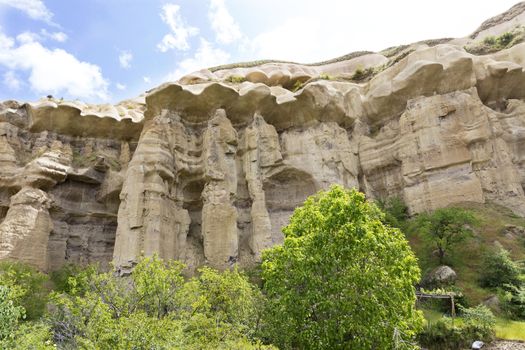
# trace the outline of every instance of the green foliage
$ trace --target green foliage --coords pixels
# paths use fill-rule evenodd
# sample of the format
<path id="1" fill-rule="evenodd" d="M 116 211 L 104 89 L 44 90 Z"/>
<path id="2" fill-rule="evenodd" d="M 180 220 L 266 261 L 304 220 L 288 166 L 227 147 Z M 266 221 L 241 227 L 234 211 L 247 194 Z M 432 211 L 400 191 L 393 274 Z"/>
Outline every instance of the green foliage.
<path id="1" fill-rule="evenodd" d="M 174 261 L 165 262 L 155 256 L 141 259 L 129 277 L 118 277 L 112 273 L 82 272 L 67 278 L 66 292 L 53 294 L 52 311 L 50 317 L 55 341 L 62 347 L 88 349 L 200 349 L 255 348 L 255 340 L 263 299 L 259 290 L 250 284 L 245 276 L 236 270 L 222 273 L 206 268 L 200 270 L 199 275 L 186 282 L 182 275 L 184 264 Z"/>
<path id="2" fill-rule="evenodd" d="M 478 339 L 484 339 L 489 340 L 494 337 L 494 331 L 496 323 L 496 319 L 493 313 L 487 306 L 483 305 L 479 305 L 472 308 L 464 308 L 460 306 L 461 316 L 466 326 L 472 328 L 471 333 L 478 337 Z"/>
<path id="3" fill-rule="evenodd" d="M 510 258 L 510 253 L 499 244 L 495 252 L 489 252 L 484 258 L 481 270 L 480 282 L 483 287 L 497 288 L 509 284 L 514 286 L 518 286 L 521 284 L 521 280 L 520 276 L 522 272 L 522 268 Z"/>
<path id="4" fill-rule="evenodd" d="M 525 40 L 525 26 L 517 26 L 510 31 L 503 33 L 498 36 L 488 36 L 484 38 L 481 42 L 476 42 L 469 45 L 465 47 L 466 51 L 475 54 L 481 54 L 481 55 L 499 51 L 505 49 L 509 48 Z"/>
<path id="5" fill-rule="evenodd" d="M 369 67 L 364 69 L 360 68 L 357 68 L 351 77 L 351 80 L 358 82 L 364 81 L 367 80 L 375 75 L 379 72 L 383 70 L 382 67 L 375 68 L 373 67 Z"/>
<path id="6" fill-rule="evenodd" d="M 384 223 L 397 228 L 402 228 L 409 217 L 408 212 L 408 208 L 405 202 L 399 197 L 395 196 L 393 197 L 389 197 L 385 199 L 380 198 L 375 202 L 378 206 L 385 214 Z"/>
<path id="7" fill-rule="evenodd" d="M 16 306 L 12 298 L 12 292 L 9 287 L 0 285 L 0 340 L 4 340 L 10 338 L 13 332 L 16 328 L 20 319 L 24 318 L 25 314 L 24 308 L 20 306 Z"/>
<path id="8" fill-rule="evenodd" d="M 445 256 L 452 250 L 454 246 L 463 241 L 472 233 L 470 226 L 477 223 L 477 219 L 467 210 L 460 208 L 448 207 L 450 208 L 440 208 L 431 213 L 423 213 L 418 216 L 417 221 L 420 232 L 424 237 L 427 243 L 435 247 L 440 264 L 444 263 Z"/>
<path id="9" fill-rule="evenodd" d="M 364 195 L 354 190 L 347 190 L 339 186 L 334 186 L 329 190 L 308 198 L 302 207 L 296 209 L 288 225 L 283 230 L 285 237 L 284 244 L 276 246 L 264 252 L 262 265 L 263 271 L 264 289 L 268 298 L 267 316 L 264 331 L 268 338 L 282 349 L 300 348 L 317 349 L 371 349 L 412 348 L 411 341 L 417 333 L 422 321 L 421 314 L 415 310 L 415 291 L 413 285 L 419 281 L 420 273 L 416 259 L 400 230 L 383 225 L 383 214 L 375 205 L 366 201 Z"/>
<path id="10" fill-rule="evenodd" d="M 92 277 L 98 273 L 98 266 L 94 265 L 83 266 L 72 264 L 67 264 L 50 274 L 50 279 L 53 285 L 54 292 L 61 292 L 73 295 L 80 294 L 78 295 L 83 295 L 87 290 Z"/>
<path id="11" fill-rule="evenodd" d="M 231 75 L 226 78 L 225 81 L 232 83 L 234 83 L 238 84 L 243 82 L 247 80 L 245 79 L 247 78 L 240 76 Z"/>
<path id="12" fill-rule="evenodd" d="M 302 81 L 298 79 L 298 80 L 295 81 L 291 90 L 292 92 L 296 92 L 297 91 L 304 87 L 305 83 L 305 82 Z"/>
<path id="13" fill-rule="evenodd" d="M 483 43 L 491 46 L 496 45 L 497 42 L 496 37 L 492 36 L 488 36 L 484 38 Z"/>
<path id="14" fill-rule="evenodd" d="M 500 289 L 499 294 L 499 298 L 501 302 L 501 308 L 509 317 L 517 319 L 525 319 L 525 287 L 523 284 L 519 285 L 515 285 L 507 284 Z"/>
<path id="15" fill-rule="evenodd" d="M 514 34 L 510 32 L 506 32 L 497 37 L 496 40 L 496 44 L 500 46 L 501 47 L 505 47 L 509 44 L 510 44 L 514 37 Z"/>
<path id="16" fill-rule="evenodd" d="M 430 349 L 459 349 L 469 347 L 472 342 L 476 340 L 482 340 L 488 342 L 494 339 L 496 320 L 490 309 L 481 305 L 474 308 L 460 308 L 462 315 L 461 319 L 443 318 L 434 323 L 429 322 L 419 336 L 419 340 L 422 345 Z"/>
<path id="17" fill-rule="evenodd" d="M 250 283 L 246 276 L 236 270 L 219 273 L 212 269 L 205 267 L 199 270 L 199 275 L 185 284 L 183 292 L 183 303 L 187 310 L 193 314 L 199 313 L 211 319 L 214 319 L 217 325 L 227 325 L 234 332 L 252 337 L 255 335 L 261 315 L 263 301 L 263 297 L 259 289 Z"/>
<path id="18" fill-rule="evenodd" d="M 0 285 L 6 286 L 10 288 L 10 294 L 15 305 L 22 306 L 25 310 L 26 319 L 31 320 L 35 320 L 42 316 L 45 310 L 49 290 L 46 286 L 47 276 L 39 272 L 31 266 L 16 262 L 5 261 L 0 263 Z"/>
<path id="19" fill-rule="evenodd" d="M 0 344 L 6 349 L 17 350 L 52 350 L 57 349 L 52 338 L 52 334 L 49 326 L 42 322 L 23 322 L 14 333 L 13 339 Z"/>
<path id="20" fill-rule="evenodd" d="M 319 75 L 319 79 L 326 80 L 333 80 L 336 79 L 332 76 L 326 73 L 322 73 Z"/>

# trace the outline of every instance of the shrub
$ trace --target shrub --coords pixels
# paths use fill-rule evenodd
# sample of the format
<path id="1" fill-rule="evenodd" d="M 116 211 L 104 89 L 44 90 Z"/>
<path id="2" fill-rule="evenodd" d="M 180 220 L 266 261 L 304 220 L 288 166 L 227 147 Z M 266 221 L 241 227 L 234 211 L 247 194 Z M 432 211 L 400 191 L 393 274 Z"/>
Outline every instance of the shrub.
<path id="1" fill-rule="evenodd" d="M 498 45 L 503 48 L 504 48 L 509 44 L 510 44 L 514 37 L 514 34 L 510 32 L 506 32 L 502 34 L 496 39 L 497 46 Z"/>
<path id="2" fill-rule="evenodd" d="M 486 342 L 490 342 L 494 339 L 495 331 L 495 318 L 491 311 L 485 306 L 479 306 L 469 309 L 461 308 L 462 318 L 458 319 L 444 318 L 434 323 L 428 323 L 419 336 L 419 340 L 422 345 L 430 349 L 443 350 L 454 350 L 469 347 L 472 342 L 476 340 L 482 340 Z"/>
<path id="3" fill-rule="evenodd" d="M 395 196 L 393 197 L 389 197 L 385 199 L 378 199 L 376 203 L 381 210 L 385 213 L 385 218 L 383 222 L 393 227 L 402 228 L 409 216 L 408 213 L 408 207 L 404 201 L 399 197 Z"/>
<path id="4" fill-rule="evenodd" d="M 298 348 L 321 349 L 366 349 L 370 348 L 393 349 L 400 335 L 403 339 L 399 348 L 412 348 L 411 341 L 418 331 L 422 321 L 421 314 L 415 310 L 415 291 L 413 286 L 419 280 L 420 274 L 416 259 L 403 235 L 399 230 L 383 225 L 383 215 L 375 204 L 366 201 L 364 194 L 333 185 L 329 190 L 308 198 L 302 207 L 296 209 L 290 220 L 290 224 L 283 229 L 285 236 L 284 244 L 276 246 L 264 252 L 262 262 L 264 287 L 268 300 L 265 335 L 282 349 Z"/>
<path id="5" fill-rule="evenodd" d="M 255 349 L 255 335 L 260 314 L 256 311 L 264 306 L 261 292 L 249 283 L 244 275 L 235 270 L 221 273 L 208 268 L 201 269 L 199 275 L 186 282 L 182 276 L 183 264 L 175 261 L 164 261 L 154 256 L 141 259 L 129 277 L 117 277 L 114 273 L 82 272 L 67 278 L 66 293 L 53 293 L 50 320 L 55 341 L 61 348 L 128 349 L 223 349 L 234 348 L 239 344 L 237 348 Z"/>
<path id="6" fill-rule="evenodd" d="M 182 292 L 182 303 L 191 314 L 199 313 L 216 320 L 214 321 L 218 324 L 228 324 L 233 331 L 242 334 L 253 337 L 257 331 L 258 323 L 261 315 L 263 304 L 263 298 L 259 289 L 248 281 L 247 277 L 236 269 L 220 273 L 210 268 L 204 267 L 199 270 L 199 275 L 186 283 Z"/>
<path id="7" fill-rule="evenodd" d="M 22 306 L 25 310 L 26 320 L 36 320 L 43 315 L 50 291 L 45 284 L 48 280 L 47 276 L 39 272 L 34 268 L 28 265 L 17 262 L 5 261 L 0 263 L 0 285 L 6 286 L 10 288 L 11 297 L 15 305 Z"/>
<path id="8" fill-rule="evenodd" d="M 496 45 L 496 38 L 493 36 L 488 36 L 484 38 L 483 43 L 487 45 L 494 46 L 492 45 Z"/>
<path id="9" fill-rule="evenodd" d="M 19 320 L 23 319 L 25 316 L 25 312 L 24 308 L 20 306 L 16 306 L 11 297 L 12 292 L 9 287 L 0 285 L 0 340 L 5 340 L 11 337 L 18 324 Z"/>
<path id="10" fill-rule="evenodd" d="M 485 256 L 482 264 L 480 280 L 480 284 L 484 287 L 498 288 L 508 284 L 515 286 L 519 286 L 521 284 L 521 280 L 520 276 L 522 272 L 522 268 L 510 258 L 510 253 L 500 245 L 498 245 L 497 250 L 489 253 Z"/>
<path id="11" fill-rule="evenodd" d="M 508 284 L 503 286 L 499 292 L 499 298 L 501 302 L 501 308 L 509 317 L 517 319 L 525 319 L 525 289 L 523 285 L 517 286 Z"/>
<path id="12" fill-rule="evenodd" d="M 42 322 L 25 322 L 20 324 L 18 328 L 14 333 L 13 340 L 2 343 L 5 349 L 18 350 L 54 350 L 56 347 L 52 339 L 52 334 L 49 325 Z"/>

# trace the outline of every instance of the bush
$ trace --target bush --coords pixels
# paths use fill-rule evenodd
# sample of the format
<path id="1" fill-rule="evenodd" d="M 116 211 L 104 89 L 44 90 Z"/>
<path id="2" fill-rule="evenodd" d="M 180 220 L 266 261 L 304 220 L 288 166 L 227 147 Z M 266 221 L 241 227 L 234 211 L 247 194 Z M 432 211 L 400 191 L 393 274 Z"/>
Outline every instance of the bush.
<path id="1" fill-rule="evenodd" d="M 502 287 L 507 284 L 518 286 L 522 284 L 520 276 L 522 272 L 522 268 L 510 258 L 510 253 L 499 244 L 497 251 L 488 253 L 484 258 L 482 265 L 480 280 L 481 286 L 495 288 Z"/>
<path id="2" fill-rule="evenodd" d="M 393 227 L 402 228 L 409 216 L 408 213 L 408 207 L 404 201 L 400 197 L 394 196 L 396 197 L 389 197 L 385 199 L 378 199 L 376 203 L 381 210 L 385 213 L 385 218 L 383 222 Z"/>
<path id="3" fill-rule="evenodd" d="M 74 295 L 75 294 L 83 295 L 88 289 L 93 277 L 98 273 L 98 265 L 93 265 L 83 266 L 72 264 L 66 264 L 57 271 L 53 271 L 50 275 L 50 279 L 53 284 L 53 290 L 56 292 Z"/>
<path id="4" fill-rule="evenodd" d="M 17 350 L 55 350 L 56 347 L 52 339 L 52 334 L 49 326 L 42 322 L 23 322 L 15 332 L 12 340 L 0 344 L 6 349 Z"/>
<path id="5" fill-rule="evenodd" d="M 260 291 L 248 282 L 247 278 L 236 270 L 221 273 L 208 268 L 201 269 L 199 275 L 186 282 L 182 276 L 184 264 L 174 261 L 165 262 L 154 256 L 140 260 L 130 277 L 117 277 L 114 273 L 81 272 L 67 278 L 66 292 L 53 294 L 50 318 L 54 339 L 59 346 L 64 348 L 129 349 L 219 349 L 238 348 L 255 349 L 255 336 L 260 316 L 259 310 L 264 305 Z"/>
<path id="6" fill-rule="evenodd" d="M 17 327 L 19 321 L 25 317 L 25 312 L 24 308 L 20 306 L 16 306 L 11 297 L 12 292 L 9 287 L 0 285 L 0 341 L 12 339 L 11 338 L 14 331 Z"/>
<path id="7" fill-rule="evenodd" d="M 525 319 L 525 289 L 523 285 L 519 286 L 511 285 L 504 285 L 499 292 L 499 298 L 501 302 L 501 309 L 510 317 L 516 319 Z"/>
<path id="8" fill-rule="evenodd" d="M 428 323 L 419 337 L 420 344 L 430 349 L 442 350 L 467 348 L 476 340 L 482 340 L 486 342 L 490 342 L 494 339 L 495 331 L 495 318 L 491 311 L 485 306 L 476 306 L 478 307 L 467 309 L 461 308 L 462 318 L 455 320 L 447 317 L 434 323 Z"/>
<path id="9" fill-rule="evenodd" d="M 382 224 L 383 215 L 375 205 L 366 201 L 364 194 L 333 185 L 329 190 L 308 198 L 302 207 L 296 209 L 290 220 L 290 224 L 283 229 L 285 236 L 284 244 L 273 247 L 263 253 L 263 273 L 264 287 L 268 300 L 265 333 L 271 341 L 282 349 L 300 348 L 311 349 L 393 349 L 399 340 L 400 348 L 412 348 L 411 341 L 418 331 L 422 321 L 421 314 L 415 310 L 415 295 L 414 284 L 419 281 L 420 273 L 416 259 L 401 231 Z"/>
<path id="10" fill-rule="evenodd" d="M 0 263 L 0 285 L 6 286 L 10 288 L 10 296 L 15 304 L 24 308 L 27 320 L 35 320 L 41 317 L 44 313 L 50 290 L 46 285 L 48 277 L 30 266 L 22 263 L 16 262 L 5 261 Z"/>
<path id="11" fill-rule="evenodd" d="M 505 32 L 496 39 L 496 42 L 500 47 L 505 48 L 507 45 L 511 43 L 514 37 L 514 34 L 510 32 Z"/>
<path id="12" fill-rule="evenodd" d="M 187 311 L 192 314 L 199 313 L 215 320 L 216 324 L 225 324 L 234 332 L 253 338 L 258 329 L 258 322 L 260 319 L 264 301 L 260 290 L 249 282 L 246 276 L 234 269 L 233 271 L 225 271 L 220 273 L 210 268 L 204 267 L 199 270 L 199 275 L 186 283 L 182 292 L 182 302 Z"/>

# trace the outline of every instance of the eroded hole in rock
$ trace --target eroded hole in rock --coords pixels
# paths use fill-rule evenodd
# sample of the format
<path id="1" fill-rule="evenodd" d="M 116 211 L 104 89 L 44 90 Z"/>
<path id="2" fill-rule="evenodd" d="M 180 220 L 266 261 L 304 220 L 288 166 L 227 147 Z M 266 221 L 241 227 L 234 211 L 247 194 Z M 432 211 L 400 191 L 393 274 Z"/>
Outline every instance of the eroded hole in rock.
<path id="1" fill-rule="evenodd" d="M 202 209 L 203 205 L 202 194 L 205 185 L 204 181 L 197 180 L 189 182 L 184 186 L 183 191 L 183 195 L 184 201 L 183 208 L 187 210 L 189 214 L 191 221 L 189 229 L 188 236 L 190 236 L 202 240 L 201 223 L 202 225 Z"/>
<path id="2" fill-rule="evenodd" d="M 272 239 L 274 243 L 281 243 L 283 240 L 282 227 L 288 224 L 290 218 L 295 208 L 303 204 L 306 198 L 316 192 L 316 187 L 313 179 L 311 175 L 297 169 L 286 169 L 276 174 L 265 180 L 263 187 L 265 193 L 266 203 L 270 218 L 272 229 Z"/>

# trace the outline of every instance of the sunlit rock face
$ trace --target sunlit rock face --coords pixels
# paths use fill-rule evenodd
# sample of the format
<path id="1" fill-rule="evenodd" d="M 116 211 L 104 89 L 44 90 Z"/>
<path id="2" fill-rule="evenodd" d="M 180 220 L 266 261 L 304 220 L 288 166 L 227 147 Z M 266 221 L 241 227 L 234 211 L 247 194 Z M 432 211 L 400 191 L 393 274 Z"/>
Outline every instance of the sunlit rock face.
<path id="1" fill-rule="evenodd" d="M 494 202 L 509 208 L 519 215 L 525 215 L 525 43 L 483 57 L 467 53 L 463 46 L 488 34 L 497 35 L 504 23 L 494 21 L 470 38 L 455 39 L 432 46 L 421 42 L 389 53 L 367 53 L 319 65 L 271 63 L 250 67 L 203 70 L 182 78 L 179 82 L 163 84 L 142 97 L 112 105 L 92 105 L 48 99 L 24 106 L 9 100 L 0 105 L 0 259 L 22 260 L 49 272 L 67 263 L 98 263 L 107 268 L 112 261 L 122 274 L 130 273 L 140 257 L 156 254 L 165 259 L 179 259 L 187 264 L 189 273 L 204 264 L 224 270 L 236 264 L 247 267 L 261 260 L 261 251 L 283 241 L 282 229 L 294 211 L 309 196 L 334 184 L 357 188 L 373 199 L 399 196 L 414 214 L 461 202 Z M 349 78 L 366 67 L 375 67 L 375 73 L 367 80 L 356 81 Z M 523 5 L 511 21 L 522 20 Z"/>

